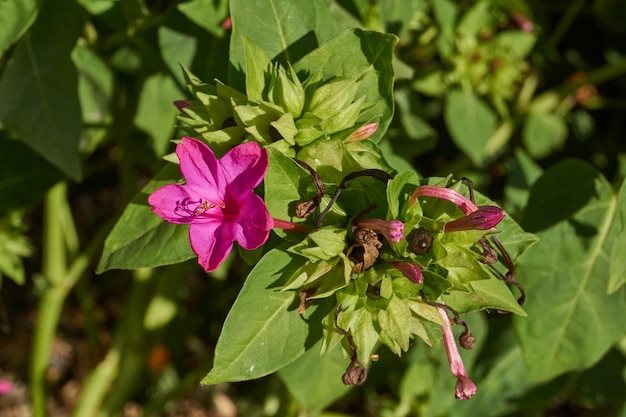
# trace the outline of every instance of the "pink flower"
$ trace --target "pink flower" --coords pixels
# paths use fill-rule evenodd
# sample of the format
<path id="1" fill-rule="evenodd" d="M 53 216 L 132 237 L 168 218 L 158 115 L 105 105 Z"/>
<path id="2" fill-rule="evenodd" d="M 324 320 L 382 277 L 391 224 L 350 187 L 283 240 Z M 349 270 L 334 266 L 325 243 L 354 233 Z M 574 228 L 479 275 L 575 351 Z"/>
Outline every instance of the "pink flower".
<path id="1" fill-rule="evenodd" d="M 250 250 L 258 248 L 267 240 L 274 223 L 268 212 L 264 201 L 252 191 L 263 180 L 268 164 L 267 152 L 254 142 L 244 143 L 233 148 L 219 160 L 205 143 L 193 138 L 183 137 L 182 142 L 177 145 L 176 152 L 180 162 L 180 170 L 187 184 L 169 184 L 153 192 L 148 199 L 154 213 L 171 223 L 178 224 L 190 223 L 189 236 L 192 249 L 198 256 L 199 262 L 207 272 L 215 270 L 225 259 L 232 249 L 233 242 L 237 241 L 242 248 Z"/>
<path id="2" fill-rule="evenodd" d="M 487 230 L 496 226 L 504 218 L 505 214 L 503 210 L 495 206 L 482 206 L 472 213 L 460 218 L 447 223 L 444 228 L 445 233 L 446 232 L 468 230 Z"/>
<path id="3" fill-rule="evenodd" d="M 455 395 L 457 399 L 464 400 L 470 399 L 476 392 L 477 388 L 473 381 L 468 377 L 454 338 L 449 317 L 445 309 L 441 307 L 438 307 L 439 314 L 443 320 L 442 333 L 451 372 L 457 379 L 457 383 L 455 389 Z"/>
<path id="4" fill-rule="evenodd" d="M 13 383 L 5 379 L 0 379 L 0 395 L 6 394 L 11 392 L 14 388 L 14 387 Z"/>
<path id="5" fill-rule="evenodd" d="M 383 234 L 388 241 L 392 243 L 397 243 L 404 238 L 404 223 L 398 220 L 394 219 L 390 221 L 386 221 L 381 219 L 366 219 L 358 221 L 357 226 L 361 228 L 365 228 L 374 230 L 379 233 Z"/>
<path id="6" fill-rule="evenodd" d="M 415 284 L 419 284 L 423 282 L 424 278 L 420 266 L 407 262 L 401 261 L 397 261 L 392 263 L 393 267 L 400 271 L 404 276 Z"/>

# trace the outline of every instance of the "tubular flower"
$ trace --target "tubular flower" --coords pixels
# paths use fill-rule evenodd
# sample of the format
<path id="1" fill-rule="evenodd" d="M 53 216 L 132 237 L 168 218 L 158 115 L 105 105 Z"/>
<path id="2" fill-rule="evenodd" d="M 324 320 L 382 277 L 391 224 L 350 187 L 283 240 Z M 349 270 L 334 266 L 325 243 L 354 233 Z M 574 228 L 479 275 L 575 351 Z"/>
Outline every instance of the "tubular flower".
<path id="1" fill-rule="evenodd" d="M 407 262 L 402 261 L 392 262 L 393 267 L 400 271 L 404 276 L 415 284 L 419 284 L 423 282 L 424 278 L 420 266 Z"/>
<path id="2" fill-rule="evenodd" d="M 436 186 L 424 185 L 416 188 L 409 200 L 409 205 L 414 205 L 418 197 L 434 197 L 448 200 L 456 205 L 467 215 L 479 209 L 473 202 L 458 192 L 448 188 Z"/>
<path id="3" fill-rule="evenodd" d="M 404 238 L 404 223 L 395 219 L 388 221 L 380 219 L 367 219 L 358 221 L 357 226 L 360 228 L 372 229 L 379 233 L 383 234 L 388 241 L 392 243 L 397 243 Z"/>
<path id="4" fill-rule="evenodd" d="M 455 389 L 455 395 L 457 399 L 464 400 L 470 399 L 476 392 L 477 388 L 473 381 L 468 377 L 454 338 L 449 317 L 445 309 L 441 307 L 437 307 L 440 315 L 443 320 L 442 333 L 445 347 L 450 366 L 451 372 L 457 379 L 457 383 Z"/>
<path id="5" fill-rule="evenodd" d="M 475 211 L 463 217 L 447 223 L 444 228 L 445 232 L 469 230 L 488 230 L 496 226 L 504 218 L 505 214 L 503 210 L 495 206 L 482 206 Z"/>
<path id="6" fill-rule="evenodd" d="M 258 248 L 267 240 L 274 223 L 268 212 L 264 201 L 252 191 L 264 178 L 268 164 L 267 152 L 254 142 L 244 143 L 233 148 L 219 160 L 205 143 L 193 138 L 183 137 L 182 142 L 177 145 L 176 153 L 180 162 L 180 170 L 187 184 L 169 184 L 153 192 L 148 199 L 154 213 L 171 223 L 178 224 L 190 224 L 189 236 L 192 249 L 198 256 L 199 262 L 207 272 L 215 270 L 225 259 L 232 249 L 233 242 L 237 241 L 242 248 L 250 250 Z"/>

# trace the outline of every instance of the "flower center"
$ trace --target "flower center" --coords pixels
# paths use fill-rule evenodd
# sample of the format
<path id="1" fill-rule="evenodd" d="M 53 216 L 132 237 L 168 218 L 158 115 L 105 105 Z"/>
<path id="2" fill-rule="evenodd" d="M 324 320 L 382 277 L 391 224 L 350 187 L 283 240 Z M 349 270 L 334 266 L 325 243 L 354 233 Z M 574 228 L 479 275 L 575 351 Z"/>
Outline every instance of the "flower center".
<path id="1" fill-rule="evenodd" d="M 222 209 L 226 207 L 223 201 L 216 204 L 208 201 L 200 199 L 196 200 L 191 200 L 190 198 L 186 198 L 181 201 L 177 201 L 176 204 L 175 213 L 184 216 L 190 215 L 199 216 L 203 214 L 207 211 L 214 208 L 218 207 Z"/>

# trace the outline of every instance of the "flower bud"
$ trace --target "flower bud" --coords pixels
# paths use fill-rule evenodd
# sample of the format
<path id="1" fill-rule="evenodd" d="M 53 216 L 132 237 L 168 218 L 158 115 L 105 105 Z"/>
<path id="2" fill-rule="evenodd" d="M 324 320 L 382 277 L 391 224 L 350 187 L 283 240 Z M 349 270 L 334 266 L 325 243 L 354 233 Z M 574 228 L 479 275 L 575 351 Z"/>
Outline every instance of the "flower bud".
<path id="1" fill-rule="evenodd" d="M 463 217 L 450 222 L 445 225 L 444 230 L 446 232 L 469 230 L 488 230 L 494 227 L 501 222 L 505 215 L 504 211 L 498 207 L 494 206 L 482 206 L 475 211 Z"/>
<path id="2" fill-rule="evenodd" d="M 362 126 L 350 135 L 345 141 L 347 143 L 358 142 L 366 139 L 370 137 L 378 129 L 379 123 L 375 122 L 376 123 L 370 123 Z"/>
<path id="3" fill-rule="evenodd" d="M 428 185 L 424 185 L 416 188 L 409 200 L 409 206 L 414 205 L 418 197 L 433 197 L 447 200 L 458 206 L 465 215 L 469 214 L 477 210 L 478 208 L 475 203 L 456 191 L 448 188 Z"/>
<path id="4" fill-rule="evenodd" d="M 293 115 L 294 119 L 299 118 L 302 114 L 305 98 L 305 91 L 296 74 L 292 67 L 290 65 L 287 70 L 281 67 L 277 69 L 277 77 L 276 82 L 270 94 L 273 99 L 274 103 L 280 105 L 285 110 Z"/>
<path id="5" fill-rule="evenodd" d="M 355 225 L 359 228 L 363 228 L 372 229 L 384 235 L 387 240 L 391 243 L 397 243 L 404 238 L 404 223 L 398 220 L 394 219 L 390 221 L 386 221 L 381 219 L 367 219 L 365 220 L 361 220 Z"/>
<path id="6" fill-rule="evenodd" d="M 189 101 L 185 100 L 178 100 L 174 101 L 174 104 L 177 108 L 180 113 L 184 113 L 184 109 L 193 107 L 192 106 L 192 105 Z"/>
<path id="7" fill-rule="evenodd" d="M 392 265 L 401 272 L 404 276 L 415 284 L 419 284 L 423 282 L 424 278 L 420 266 L 407 262 L 399 261 L 397 262 L 393 262 Z"/>
<path id="8" fill-rule="evenodd" d="M 406 238 L 408 245 L 408 249 L 413 253 L 417 255 L 421 255 L 426 253 L 430 250 L 432 246 L 433 240 L 432 234 L 422 227 L 414 229 L 408 234 Z"/>

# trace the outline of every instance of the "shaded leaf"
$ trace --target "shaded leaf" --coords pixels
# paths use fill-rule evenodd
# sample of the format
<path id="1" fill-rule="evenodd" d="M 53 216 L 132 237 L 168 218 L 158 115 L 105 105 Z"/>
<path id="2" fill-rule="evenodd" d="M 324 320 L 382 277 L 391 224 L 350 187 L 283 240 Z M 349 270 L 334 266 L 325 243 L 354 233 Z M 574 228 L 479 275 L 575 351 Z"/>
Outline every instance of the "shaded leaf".
<path id="1" fill-rule="evenodd" d="M 316 414 L 349 391 L 350 387 L 343 384 L 342 377 L 349 363 L 344 357 L 343 350 L 339 344 L 324 354 L 320 354 L 321 342 L 318 342 L 295 361 L 289 365 L 279 370 L 278 374 L 290 392 L 310 414 Z"/>
<path id="2" fill-rule="evenodd" d="M 610 185 L 595 168 L 578 160 L 565 160 L 548 170 L 533 186 L 524 216 L 524 227 L 538 235 L 540 241 L 520 258 L 517 279 L 525 286 L 528 297 L 524 307 L 528 314 L 526 318 L 515 317 L 515 324 L 531 380 L 545 381 L 568 371 L 586 368 L 598 361 L 626 330 L 626 322 L 615 318 L 622 316 L 626 306 L 625 287 L 611 295 L 607 295 L 610 267 L 610 253 L 619 230 L 613 225 L 618 203 Z"/>
<path id="3" fill-rule="evenodd" d="M 559 149 L 563 146 L 568 132 L 567 126 L 562 116 L 554 114 L 538 113 L 530 113 L 525 121 L 522 136 L 523 142 L 529 154 L 535 158 L 542 158 Z"/>
<path id="4" fill-rule="evenodd" d="M 20 1 L 4 1 L 0 2 L 0 26 L 2 29 L 0 32 L 0 56 L 3 56 L 6 51 L 26 32 L 35 20 L 38 12 L 41 0 L 22 0 Z"/>
<path id="5" fill-rule="evenodd" d="M 0 119 L 7 128 L 15 133 L 18 139 L 27 144 L 49 162 L 74 180 L 79 180 L 81 176 L 80 159 L 78 149 L 81 127 L 81 115 L 77 87 L 78 79 L 77 72 L 71 60 L 70 55 L 82 27 L 83 12 L 74 1 L 64 0 L 60 2 L 44 2 L 41 12 L 30 30 L 20 41 L 15 48 L 0 81 Z"/>
<path id="6" fill-rule="evenodd" d="M 617 205 L 618 209 L 615 221 L 615 227 L 619 230 L 611 251 L 610 266 L 610 277 L 608 287 L 608 293 L 614 293 L 626 283 L 626 256 L 623 255 L 626 253 L 626 181 L 625 179 L 619 192 Z"/>
<path id="7" fill-rule="evenodd" d="M 444 116 L 447 127 L 454 142 L 476 165 L 480 166 L 485 163 L 485 149 L 491 136 L 494 132 L 496 128 L 497 117 L 493 110 L 481 99 L 469 91 L 464 91 L 456 89 L 449 92 L 446 98 L 444 109 Z"/>

